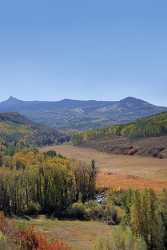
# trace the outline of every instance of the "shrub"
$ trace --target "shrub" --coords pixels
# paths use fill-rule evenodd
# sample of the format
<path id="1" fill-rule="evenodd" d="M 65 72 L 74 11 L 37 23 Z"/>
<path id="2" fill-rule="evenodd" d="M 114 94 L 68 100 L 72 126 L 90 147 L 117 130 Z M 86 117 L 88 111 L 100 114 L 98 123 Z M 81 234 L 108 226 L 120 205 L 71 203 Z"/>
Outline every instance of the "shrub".
<path id="1" fill-rule="evenodd" d="M 56 151 L 52 150 L 48 151 L 46 154 L 47 156 L 52 158 L 53 156 L 53 158 L 57 156 L 57 155 Z"/>
<path id="2" fill-rule="evenodd" d="M 84 204 L 85 208 L 86 212 L 85 210 L 87 218 L 92 219 L 98 219 L 102 218 L 104 213 L 103 209 L 101 205 L 95 201 L 91 200 L 93 201 L 89 201 Z"/>
<path id="3" fill-rule="evenodd" d="M 26 211 L 25 210 L 25 214 L 30 215 L 35 215 L 39 214 L 40 210 L 41 212 L 41 207 L 39 203 L 35 202 L 31 202 L 28 207 Z"/>
<path id="4" fill-rule="evenodd" d="M 110 236 L 103 238 L 100 239 L 95 243 L 94 250 L 145 250 L 147 249 L 146 246 L 145 242 L 140 238 L 137 238 L 137 237 L 133 235 L 132 231 L 128 228 L 119 227 L 115 229 L 114 228 Z"/>
<path id="5" fill-rule="evenodd" d="M 56 241 L 51 243 L 48 242 L 44 234 L 43 234 L 39 232 L 35 231 L 33 226 L 30 226 L 29 228 L 25 230 L 18 233 L 17 238 L 19 244 L 21 248 L 21 250 L 70 250 L 70 248 L 64 243 L 60 241 Z"/>
<path id="6" fill-rule="evenodd" d="M 71 208 L 70 207 L 67 211 L 67 213 L 70 218 L 81 219 L 88 219 L 86 220 L 93 219 L 99 219 L 103 217 L 103 210 L 102 206 L 95 201 L 92 200 L 85 203 L 79 202 L 74 203 Z"/>
<path id="7" fill-rule="evenodd" d="M 85 207 L 83 203 L 81 202 L 77 202 L 73 204 L 72 207 L 67 210 L 67 212 L 69 216 L 69 217 L 77 219 L 85 219 L 87 216 Z"/>

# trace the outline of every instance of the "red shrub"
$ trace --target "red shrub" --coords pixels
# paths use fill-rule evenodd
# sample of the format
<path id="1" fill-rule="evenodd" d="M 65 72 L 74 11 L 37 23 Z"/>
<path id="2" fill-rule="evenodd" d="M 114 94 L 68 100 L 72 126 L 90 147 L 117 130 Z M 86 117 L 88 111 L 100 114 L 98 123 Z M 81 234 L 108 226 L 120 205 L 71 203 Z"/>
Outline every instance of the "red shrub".
<path id="1" fill-rule="evenodd" d="M 12 239 L 15 244 L 19 244 L 20 248 L 23 250 L 70 250 L 70 248 L 64 243 L 60 241 L 56 241 L 51 243 L 49 243 L 45 235 L 40 232 L 36 231 L 33 226 L 28 227 L 27 229 L 22 231 L 18 231 L 13 223 L 12 223 L 5 217 L 3 213 L 0 213 L 0 231 L 10 239 Z"/>
<path id="2" fill-rule="evenodd" d="M 60 241 L 57 241 L 49 244 L 49 248 L 46 250 L 70 250 L 70 248 L 64 243 Z"/>
<path id="3" fill-rule="evenodd" d="M 20 232 L 19 231 L 18 237 L 19 243 L 20 241 L 21 249 L 26 250 L 70 250 L 70 249 L 67 245 L 62 242 L 58 241 L 51 243 L 48 242 L 44 234 L 41 233 L 34 230 L 34 227 L 30 226 L 27 230 Z"/>

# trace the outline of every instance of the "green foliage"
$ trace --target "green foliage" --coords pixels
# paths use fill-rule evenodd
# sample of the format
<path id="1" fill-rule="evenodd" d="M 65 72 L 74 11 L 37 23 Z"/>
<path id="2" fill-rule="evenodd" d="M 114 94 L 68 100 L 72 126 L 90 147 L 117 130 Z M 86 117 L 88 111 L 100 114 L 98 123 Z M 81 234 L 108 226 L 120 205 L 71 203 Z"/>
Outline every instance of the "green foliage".
<path id="1" fill-rule="evenodd" d="M 80 162 L 72 161 L 68 159 L 57 156 L 46 157 L 45 153 L 40 153 L 36 150 L 25 150 L 16 153 L 14 156 L 8 158 L 8 168 L 6 164 L 7 161 L 4 160 L 4 164 L 0 169 L 0 209 L 10 214 L 21 214 L 25 213 L 30 214 L 35 214 L 40 211 L 46 213 L 52 213 L 59 216 L 70 206 L 76 201 L 81 194 L 83 201 L 94 197 L 95 187 L 95 182 L 94 169 L 91 164 L 85 164 Z"/>
<path id="2" fill-rule="evenodd" d="M 130 216 L 130 222 L 133 232 L 137 235 L 142 235 L 145 240 L 146 244 L 147 242 L 148 249 L 152 250 L 153 249 L 159 250 L 164 249 L 163 240 L 163 225 L 161 215 L 159 211 L 158 198 L 157 200 L 156 194 L 152 191 L 154 190 L 147 189 L 142 192 L 136 191 L 135 193 L 134 191 L 133 204 L 131 207 Z"/>
<path id="3" fill-rule="evenodd" d="M 117 216 L 120 218 L 119 223 L 121 224 L 130 226 L 134 234 L 138 237 L 138 236 L 142 237 L 145 241 L 147 245 L 147 250 L 162 250 L 167 249 L 167 242 L 166 238 L 167 232 L 167 190 L 164 189 L 161 193 L 157 194 L 151 189 L 146 189 L 142 191 L 134 190 L 128 190 L 127 192 L 110 190 L 107 194 L 107 199 L 105 207 L 105 210 L 107 210 L 107 217 L 106 221 L 113 223 L 113 217 L 117 218 Z M 118 208 L 122 210 L 119 211 L 120 215 L 119 216 L 115 213 Z"/>
<path id="4" fill-rule="evenodd" d="M 100 204 L 93 200 L 91 200 L 85 203 L 85 205 L 86 215 L 88 219 L 100 219 L 104 217 L 104 210 L 101 204 Z"/>
<path id="5" fill-rule="evenodd" d="M 47 152 L 46 155 L 50 157 L 56 157 L 57 155 L 56 151 L 51 150 Z"/>
<path id="6" fill-rule="evenodd" d="M 27 208 L 25 212 L 23 212 L 27 215 L 31 215 L 29 216 L 34 215 L 38 215 L 41 211 L 42 210 L 40 204 L 37 202 L 33 202 L 33 201 L 29 203 Z"/>
<path id="7" fill-rule="evenodd" d="M 160 114 L 140 119 L 139 118 L 136 122 L 124 125 L 114 125 L 111 127 L 106 128 L 96 129 L 89 130 L 84 132 L 74 133 L 72 139 L 74 145 L 78 145 L 88 141 L 92 139 L 95 139 L 107 136 L 126 136 L 130 138 L 143 137 L 151 137 L 167 135 L 167 112 L 165 112 Z"/>
<path id="8" fill-rule="evenodd" d="M 30 121 L 23 116 L 17 113 L 0 113 L 0 151 L 6 151 L 6 154 L 13 155 L 15 151 L 19 151 L 26 147 L 32 146 L 37 145 L 35 146 L 47 145 L 55 143 L 62 143 L 67 140 L 69 139 L 69 137 L 60 133 L 55 129 L 51 129 L 42 125 L 36 124 Z"/>
<path id="9" fill-rule="evenodd" d="M 5 241 L 6 239 L 5 235 L 0 231 L 0 241 Z"/>
<path id="10" fill-rule="evenodd" d="M 67 212 L 69 217 L 71 218 L 78 219 L 84 219 L 88 220 L 93 219 L 93 220 L 100 219 L 104 217 L 104 211 L 101 205 L 96 202 L 97 201 L 91 200 L 89 201 L 84 203 L 80 201 L 73 204 L 71 208 L 68 208 Z"/>
<path id="11" fill-rule="evenodd" d="M 102 238 L 97 241 L 95 245 L 94 250 L 146 250 L 147 248 L 145 243 L 143 239 L 142 241 L 142 238 L 138 237 L 135 236 L 130 229 L 131 228 L 120 227 L 116 227 L 118 228 L 113 229 L 111 235 L 107 236 L 109 237 Z"/>
<path id="12" fill-rule="evenodd" d="M 82 219 L 86 219 L 86 210 L 84 204 L 81 202 L 77 202 L 71 205 L 73 206 L 69 209 L 68 210 L 68 214 L 71 218 L 80 219 L 80 220 Z"/>

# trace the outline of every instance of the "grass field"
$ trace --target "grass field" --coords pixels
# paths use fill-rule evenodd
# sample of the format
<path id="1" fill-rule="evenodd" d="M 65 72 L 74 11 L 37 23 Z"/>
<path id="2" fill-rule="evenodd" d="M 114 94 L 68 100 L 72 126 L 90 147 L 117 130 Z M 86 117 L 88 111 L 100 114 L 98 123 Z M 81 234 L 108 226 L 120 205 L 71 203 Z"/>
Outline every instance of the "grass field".
<path id="1" fill-rule="evenodd" d="M 67 157 L 89 162 L 94 159 L 99 170 L 97 181 L 98 186 L 111 187 L 109 186 L 120 187 L 124 189 L 131 187 L 138 188 L 151 187 L 158 191 L 166 186 L 167 189 L 167 159 L 159 159 L 151 157 L 132 156 L 118 155 L 114 155 L 97 151 L 98 150 L 92 149 L 79 147 L 75 147 L 71 145 L 63 145 L 59 146 L 45 147 L 41 149 L 42 151 L 51 150 L 49 149 L 55 150 L 63 155 Z"/>
<path id="2" fill-rule="evenodd" d="M 14 219 L 14 223 L 21 225 L 33 225 L 39 230 L 47 235 L 48 239 L 53 240 L 62 240 L 69 244 L 68 245 L 72 247 L 72 250 L 92 250 L 93 245 L 96 239 L 99 237 L 107 235 L 111 232 L 111 226 L 109 226 L 105 224 L 100 222 L 88 221 L 72 221 L 62 220 L 62 221 L 54 219 L 49 219 L 44 216 L 39 216 L 38 218 L 34 219 L 32 219 L 29 221 L 22 219 Z"/>

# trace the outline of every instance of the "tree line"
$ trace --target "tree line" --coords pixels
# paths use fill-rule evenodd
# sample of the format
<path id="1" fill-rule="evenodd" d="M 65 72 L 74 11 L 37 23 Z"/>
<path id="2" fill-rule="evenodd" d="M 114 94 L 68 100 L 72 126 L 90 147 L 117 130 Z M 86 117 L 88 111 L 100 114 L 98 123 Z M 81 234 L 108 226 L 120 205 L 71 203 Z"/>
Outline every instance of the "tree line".
<path id="1" fill-rule="evenodd" d="M 67 159 L 59 155 L 54 156 L 52 153 L 41 153 L 36 150 L 24 150 L 14 154 L 13 156 L 1 156 L 0 181 L 0 210 L 4 211 L 7 214 L 30 214 L 35 212 L 38 213 L 53 213 L 56 215 L 60 215 L 70 206 L 80 198 L 83 201 L 94 198 L 96 185 L 96 171 L 94 162 L 88 164 L 77 161 Z"/>
<path id="2" fill-rule="evenodd" d="M 88 141 L 92 139 L 95 139 L 107 136 L 125 136 L 130 138 L 145 137 L 153 137 L 158 136 L 167 135 L 167 112 L 165 112 L 160 114 L 145 118 L 139 119 L 135 122 L 127 124 L 118 125 L 114 125 L 110 127 L 94 129 L 82 132 L 75 132 L 72 137 L 72 140 L 74 145 L 78 145 Z"/>

